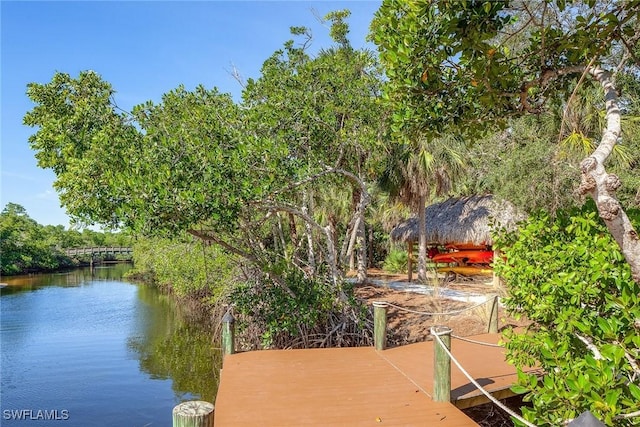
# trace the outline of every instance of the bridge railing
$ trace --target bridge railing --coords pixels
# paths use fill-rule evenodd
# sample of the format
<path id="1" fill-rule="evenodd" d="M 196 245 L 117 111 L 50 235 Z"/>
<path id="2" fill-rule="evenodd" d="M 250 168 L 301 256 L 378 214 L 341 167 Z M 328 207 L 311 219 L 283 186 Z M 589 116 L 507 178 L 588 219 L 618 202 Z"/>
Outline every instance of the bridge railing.
<path id="1" fill-rule="evenodd" d="M 82 248 L 70 248 L 65 250 L 65 253 L 69 256 L 79 255 L 114 254 L 132 254 L 132 248 L 128 247 L 86 247 Z"/>

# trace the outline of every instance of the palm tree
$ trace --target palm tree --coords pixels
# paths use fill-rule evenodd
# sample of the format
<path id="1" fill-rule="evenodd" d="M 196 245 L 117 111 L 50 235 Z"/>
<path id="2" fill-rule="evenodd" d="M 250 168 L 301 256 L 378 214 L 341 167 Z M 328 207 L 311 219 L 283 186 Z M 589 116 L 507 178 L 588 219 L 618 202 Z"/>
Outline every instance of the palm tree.
<path id="1" fill-rule="evenodd" d="M 396 200 L 406 205 L 419 216 L 419 224 L 418 281 L 426 281 L 427 250 L 426 231 L 426 204 L 434 196 L 441 196 L 450 192 L 454 181 L 464 169 L 464 164 L 461 153 L 460 141 L 450 136 L 437 139 L 428 139 L 422 138 L 410 143 L 392 144 L 389 148 L 386 167 L 379 181 L 380 187 L 388 192 L 392 200 Z"/>

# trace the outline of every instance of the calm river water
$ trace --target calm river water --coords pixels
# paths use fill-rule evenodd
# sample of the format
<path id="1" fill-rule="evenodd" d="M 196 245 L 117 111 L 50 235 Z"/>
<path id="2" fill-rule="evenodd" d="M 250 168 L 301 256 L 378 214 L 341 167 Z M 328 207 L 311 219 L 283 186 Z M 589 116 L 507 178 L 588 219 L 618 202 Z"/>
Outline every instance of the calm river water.
<path id="1" fill-rule="evenodd" d="M 220 355 L 212 342 L 212 334 L 203 326 L 189 322 L 170 298 L 147 286 L 128 283 L 122 279 L 122 274 L 130 267 L 124 263 L 109 267 L 75 270 L 65 273 L 1 278 L 10 285 L 0 290 L 1 400 L 1 426 L 172 426 L 171 410 L 174 406 L 185 400 L 199 399 L 214 402 L 217 389 Z"/>

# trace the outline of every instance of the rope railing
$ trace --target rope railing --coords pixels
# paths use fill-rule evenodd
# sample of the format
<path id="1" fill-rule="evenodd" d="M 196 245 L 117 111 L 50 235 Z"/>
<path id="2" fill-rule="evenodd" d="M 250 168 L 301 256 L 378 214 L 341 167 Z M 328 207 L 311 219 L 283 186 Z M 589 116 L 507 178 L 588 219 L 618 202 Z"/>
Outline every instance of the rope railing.
<path id="1" fill-rule="evenodd" d="M 426 312 L 414 310 L 391 303 L 387 302 L 376 302 L 379 304 L 383 304 L 397 309 L 403 311 L 415 314 L 429 316 L 439 316 L 454 315 L 469 311 L 485 305 L 494 298 L 496 297 L 496 295 L 492 295 L 485 300 L 472 306 L 463 308 L 461 309 L 444 312 Z"/>
<path id="2" fill-rule="evenodd" d="M 431 333 L 441 350 L 445 352 L 449 358 L 476 388 L 482 393 L 491 401 L 511 416 L 525 425 L 529 427 L 537 427 L 536 425 L 531 423 L 523 418 L 512 410 L 504 405 L 497 399 L 482 387 L 462 366 L 459 362 L 452 354 L 440 337 L 441 333 L 432 327 L 431 329 Z"/>
<path id="3" fill-rule="evenodd" d="M 498 295 L 491 295 L 481 302 L 461 309 L 442 312 L 429 312 L 413 310 L 405 307 L 384 301 L 373 301 L 374 315 L 374 344 L 377 350 L 383 350 L 386 346 L 387 307 L 392 307 L 398 310 L 419 315 L 432 316 L 448 316 L 455 315 L 476 309 L 482 306 L 487 306 L 489 315 L 488 318 L 488 333 L 498 333 Z M 484 345 L 492 347 L 503 347 L 495 344 L 455 337 L 459 339 L 468 341 L 472 343 Z M 488 304 L 491 304 L 490 308 Z"/>
<path id="4" fill-rule="evenodd" d="M 499 344 L 489 343 L 481 341 L 479 341 L 451 334 L 452 337 L 459 340 L 475 344 L 491 347 L 503 348 L 505 347 Z"/>

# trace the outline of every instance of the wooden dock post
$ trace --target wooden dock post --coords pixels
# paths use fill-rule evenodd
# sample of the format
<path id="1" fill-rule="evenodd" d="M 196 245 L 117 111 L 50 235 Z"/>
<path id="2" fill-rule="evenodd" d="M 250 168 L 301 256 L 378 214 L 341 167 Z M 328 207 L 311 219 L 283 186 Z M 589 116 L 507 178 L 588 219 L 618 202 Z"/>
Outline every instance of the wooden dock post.
<path id="1" fill-rule="evenodd" d="M 437 402 L 451 402 L 451 360 L 449 356 L 434 336 L 434 377 L 433 400 Z M 431 328 L 431 333 L 438 336 L 449 351 L 451 347 L 451 328 L 444 326 L 435 326 Z"/>
<path id="2" fill-rule="evenodd" d="M 499 296 L 495 295 L 493 298 L 487 301 L 487 308 L 489 321 L 488 322 L 488 333 L 498 333 L 498 320 Z"/>
<path id="3" fill-rule="evenodd" d="M 376 301 L 373 302 L 374 312 L 374 344 L 376 350 L 384 350 L 386 346 L 387 310 L 387 302 L 382 302 Z"/>
<path id="4" fill-rule="evenodd" d="M 222 320 L 222 347 L 223 355 L 234 354 L 235 352 L 235 319 L 229 310 L 223 317 Z"/>
<path id="5" fill-rule="evenodd" d="M 173 408 L 173 427 L 214 427 L 214 405 L 208 402 L 202 401 L 187 401 L 178 405 Z"/>

